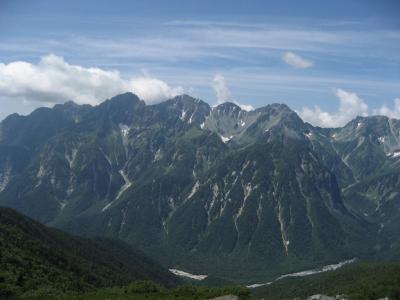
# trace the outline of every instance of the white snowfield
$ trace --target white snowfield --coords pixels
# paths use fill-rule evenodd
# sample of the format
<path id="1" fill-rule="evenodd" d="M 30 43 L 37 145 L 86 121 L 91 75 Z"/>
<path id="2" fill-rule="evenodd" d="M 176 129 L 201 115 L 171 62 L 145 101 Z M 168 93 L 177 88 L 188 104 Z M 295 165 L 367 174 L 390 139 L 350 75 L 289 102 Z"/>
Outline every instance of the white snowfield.
<path id="1" fill-rule="evenodd" d="M 400 157 L 400 151 L 397 151 L 393 153 L 392 157 Z"/>
<path id="2" fill-rule="evenodd" d="M 229 137 L 225 137 L 221 135 L 220 136 L 220 137 L 223 143 L 226 143 L 230 141 L 234 136 L 233 135 Z"/>
<path id="3" fill-rule="evenodd" d="M 320 268 L 293 273 L 287 274 L 282 275 L 270 282 L 248 285 L 245 287 L 250 288 L 255 288 L 272 284 L 273 282 L 289 277 L 301 277 L 308 276 L 325 272 L 337 270 L 345 265 L 352 263 L 356 261 L 356 257 L 352 259 L 340 262 L 336 264 L 327 265 Z"/>
<path id="4" fill-rule="evenodd" d="M 254 284 L 245 286 L 248 288 L 257 288 L 263 286 L 269 285 L 276 281 L 289 277 L 301 277 L 308 276 L 325 272 L 337 270 L 345 265 L 355 262 L 357 258 L 354 258 L 349 260 L 343 261 L 336 264 L 327 265 L 320 268 L 293 273 L 281 275 L 274 280 L 270 282 Z M 170 272 L 178 276 L 183 277 L 189 278 L 195 280 L 204 280 L 208 275 L 196 275 L 183 271 L 176 269 L 169 269 Z"/>
<path id="5" fill-rule="evenodd" d="M 183 277 L 189 278 L 195 280 L 203 280 L 208 277 L 206 276 L 208 275 L 196 275 L 186 272 L 176 269 L 169 269 L 170 272 L 178 276 Z"/>

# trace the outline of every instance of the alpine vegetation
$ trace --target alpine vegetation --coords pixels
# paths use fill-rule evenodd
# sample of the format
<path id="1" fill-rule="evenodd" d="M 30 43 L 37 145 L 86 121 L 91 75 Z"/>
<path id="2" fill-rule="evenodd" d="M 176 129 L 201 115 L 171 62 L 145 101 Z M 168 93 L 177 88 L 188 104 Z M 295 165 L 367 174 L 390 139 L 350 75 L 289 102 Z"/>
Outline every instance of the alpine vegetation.
<path id="1" fill-rule="evenodd" d="M 306 123 L 285 104 L 273 104 L 248 111 L 229 101 L 212 107 L 201 100 L 183 94 L 158 104 L 148 105 L 131 92 L 116 96 L 96 106 L 80 105 L 70 102 L 36 110 L 28 116 L 11 115 L 0 123 L 0 204 L 13 208 L 45 224 L 87 237 L 108 237 L 123 240 L 156 259 L 179 275 L 202 274 L 250 283 L 352 259 L 398 254 L 400 222 L 398 187 L 400 183 L 400 121 L 381 116 L 359 117 L 339 128 L 319 128 Z"/>

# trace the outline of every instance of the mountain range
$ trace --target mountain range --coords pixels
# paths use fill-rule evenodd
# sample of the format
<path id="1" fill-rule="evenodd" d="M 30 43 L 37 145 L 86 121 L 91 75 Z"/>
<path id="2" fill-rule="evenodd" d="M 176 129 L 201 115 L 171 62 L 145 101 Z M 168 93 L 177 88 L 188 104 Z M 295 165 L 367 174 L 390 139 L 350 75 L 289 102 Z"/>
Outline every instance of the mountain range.
<path id="1" fill-rule="evenodd" d="M 259 280 L 285 273 L 356 257 L 398 257 L 400 230 L 400 121 L 381 116 L 358 117 L 341 128 L 320 128 L 304 122 L 296 113 L 284 104 L 272 104 L 248 112 L 229 102 L 212 107 L 201 100 L 183 95 L 155 105 L 147 105 L 134 94 L 126 93 L 105 101 L 98 106 L 80 105 L 70 102 L 50 108 L 39 108 L 27 116 L 10 115 L 0 123 L 0 205 L 11 207 L 45 224 L 87 237 L 106 237 L 120 239 L 136 247 L 165 266 L 199 274 L 209 274 L 231 280 L 246 281 Z"/>

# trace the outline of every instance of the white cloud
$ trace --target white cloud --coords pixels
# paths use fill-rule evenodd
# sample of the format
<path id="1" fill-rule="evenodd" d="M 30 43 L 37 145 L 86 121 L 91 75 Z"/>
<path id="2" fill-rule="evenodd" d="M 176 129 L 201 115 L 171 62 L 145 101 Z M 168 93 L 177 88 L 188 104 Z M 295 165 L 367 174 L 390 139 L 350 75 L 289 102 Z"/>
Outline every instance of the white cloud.
<path id="1" fill-rule="evenodd" d="M 317 126 L 326 127 L 338 127 L 343 126 L 357 116 L 361 116 L 365 117 L 370 115 L 368 106 L 363 99 L 362 99 L 355 93 L 349 92 L 342 89 L 336 89 L 336 95 L 339 101 L 339 106 L 338 111 L 332 113 L 324 111 L 318 106 L 316 106 L 312 109 L 305 107 L 298 113 L 303 120 Z M 394 101 L 394 105 L 392 109 L 385 105 L 372 110 L 372 115 L 381 115 L 396 119 L 400 119 L 400 98 L 396 98 Z"/>
<path id="2" fill-rule="evenodd" d="M 282 60 L 289 65 L 295 68 L 301 68 L 299 69 L 309 68 L 313 66 L 313 62 L 302 57 L 292 52 L 287 52 L 282 56 Z"/>
<path id="3" fill-rule="evenodd" d="M 235 104 L 239 106 L 242 110 L 249 111 L 255 110 L 253 109 L 255 108 L 251 105 L 247 104 L 241 104 L 236 101 L 234 101 Z"/>
<path id="4" fill-rule="evenodd" d="M 41 59 L 38 64 L 34 64 L 22 61 L 17 61 L 6 64 L 0 64 L 0 96 L 15 98 L 28 102 L 39 102 L 43 104 L 61 103 L 68 100 L 72 100 L 80 104 L 97 104 L 102 101 L 119 93 L 130 91 L 134 92 L 142 99 L 151 104 L 159 102 L 183 93 L 182 87 L 171 87 L 166 83 L 158 79 L 146 77 L 123 79 L 118 71 L 111 71 L 98 68 L 86 68 L 81 66 L 68 64 L 62 57 L 51 55 L 47 55 Z"/>
<path id="5" fill-rule="evenodd" d="M 169 99 L 184 93 L 183 87 L 171 87 L 163 81 L 158 79 L 146 77 L 141 77 L 139 78 L 131 79 L 128 84 L 128 89 L 136 94 L 142 99 L 146 101 L 146 103 L 151 104 L 157 103 L 167 99 Z"/>
<path id="6" fill-rule="evenodd" d="M 358 115 L 363 116 L 367 116 L 368 114 L 368 105 L 355 93 L 345 91 L 342 89 L 337 89 L 336 92 L 336 96 L 340 99 L 339 113 L 344 116 L 345 119 L 350 117 L 351 116 L 353 117 Z"/>
<path id="7" fill-rule="evenodd" d="M 400 119 L 400 98 L 396 98 L 394 101 L 394 105 L 393 109 L 391 109 L 385 105 L 384 105 L 377 109 L 374 109 L 373 112 L 374 115 L 384 115 L 389 117 L 390 118 Z"/>
<path id="8" fill-rule="evenodd" d="M 230 91 L 227 86 L 225 80 L 224 76 L 220 74 L 216 74 L 213 79 L 212 84 L 212 86 L 216 94 L 217 100 L 217 105 L 221 104 L 225 102 L 230 101 L 241 107 L 241 109 L 248 111 L 254 110 L 254 106 L 247 104 L 241 104 L 238 102 L 232 99 Z"/>
<path id="9" fill-rule="evenodd" d="M 355 93 L 345 91 L 341 89 L 337 89 L 335 93 L 339 101 L 339 108 L 337 112 L 330 113 L 328 112 L 322 111 L 320 107 L 316 105 L 313 110 L 305 106 L 299 113 L 303 120 L 308 122 L 314 125 L 324 127 L 338 127 L 343 126 L 347 123 L 353 119 L 358 116 L 368 116 L 368 105 Z"/>
<path id="10" fill-rule="evenodd" d="M 231 100 L 231 94 L 225 82 L 225 80 L 224 76 L 220 74 L 216 74 L 213 79 L 212 84 L 212 86 L 216 94 L 217 100 L 217 104 L 220 104 L 225 102 Z"/>

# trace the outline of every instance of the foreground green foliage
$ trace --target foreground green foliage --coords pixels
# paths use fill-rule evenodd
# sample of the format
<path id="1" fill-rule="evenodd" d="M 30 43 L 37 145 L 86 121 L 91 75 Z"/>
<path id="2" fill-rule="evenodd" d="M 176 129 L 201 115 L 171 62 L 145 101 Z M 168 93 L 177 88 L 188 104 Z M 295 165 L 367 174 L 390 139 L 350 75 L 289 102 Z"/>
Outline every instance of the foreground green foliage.
<path id="1" fill-rule="evenodd" d="M 305 297 L 316 294 L 338 295 L 345 294 L 351 299 L 358 300 L 374 300 L 385 297 L 392 299 L 400 299 L 400 263 L 357 263 L 357 264 L 344 267 L 335 271 L 306 277 L 288 278 L 277 281 L 271 285 L 258 288 L 254 290 L 254 295 L 258 297 L 264 297 L 274 299 L 292 299 L 295 297 Z"/>
<path id="2" fill-rule="evenodd" d="M 172 299 L 176 300 L 203 299 L 208 299 L 230 294 L 239 296 L 240 300 L 245 300 L 250 299 L 250 292 L 247 288 L 238 286 L 214 288 L 189 286 L 183 286 L 168 289 L 149 281 L 139 281 L 124 287 L 108 288 L 99 289 L 95 291 L 86 293 L 76 294 L 50 295 L 46 296 L 42 295 L 34 297 L 29 297 L 29 299 L 58 300 L 104 300 L 108 299 L 123 300 L 128 300 L 132 299 L 139 300 L 143 299 L 156 300 L 165 300 Z"/>
<path id="3" fill-rule="evenodd" d="M 152 280 L 170 286 L 176 284 L 179 280 L 169 272 L 154 262 L 125 244 L 118 241 L 100 240 L 95 241 L 71 236 L 60 231 L 48 228 L 32 220 L 21 215 L 10 209 L 0 208 L 0 299 L 8 298 L 14 296 L 30 296 L 52 294 L 58 294 L 73 291 L 85 292 L 99 287 L 123 285 L 136 280 Z"/>

